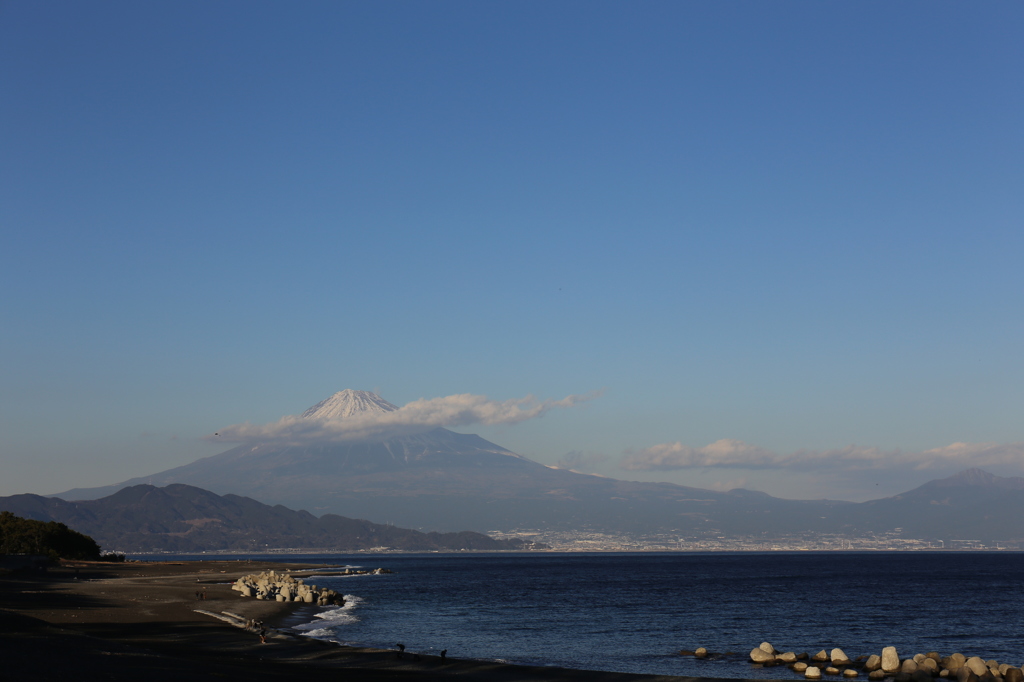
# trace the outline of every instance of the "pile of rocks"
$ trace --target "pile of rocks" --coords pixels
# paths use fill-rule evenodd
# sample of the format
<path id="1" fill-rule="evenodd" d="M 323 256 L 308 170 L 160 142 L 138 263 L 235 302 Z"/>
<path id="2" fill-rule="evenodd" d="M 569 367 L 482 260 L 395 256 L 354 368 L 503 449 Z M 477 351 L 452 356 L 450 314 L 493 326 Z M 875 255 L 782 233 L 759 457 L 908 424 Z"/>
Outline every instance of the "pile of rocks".
<path id="1" fill-rule="evenodd" d="M 330 605 L 343 606 L 345 602 L 344 597 L 333 590 L 306 585 L 303 579 L 296 579 L 287 574 L 279 574 L 273 571 L 243 576 L 233 584 L 232 589 L 240 592 L 242 596 L 265 600 L 273 600 L 285 602 L 295 601 L 324 606 Z"/>
<path id="2" fill-rule="evenodd" d="M 784 665 L 810 679 L 820 679 L 822 674 L 852 678 L 865 672 L 870 680 L 882 680 L 890 676 L 897 682 L 933 682 L 934 678 L 946 678 L 960 682 L 1024 682 L 1024 673 L 1021 668 L 991 660 L 986 661 L 978 657 L 967 657 L 959 653 L 943 657 L 935 651 L 900 660 L 895 647 L 885 647 L 879 655 L 862 656 L 852 662 L 842 649 L 834 647 L 829 654 L 824 649 L 811 657 L 807 653 L 779 652 L 769 642 L 764 642 L 750 652 L 750 661 L 763 666 Z"/>

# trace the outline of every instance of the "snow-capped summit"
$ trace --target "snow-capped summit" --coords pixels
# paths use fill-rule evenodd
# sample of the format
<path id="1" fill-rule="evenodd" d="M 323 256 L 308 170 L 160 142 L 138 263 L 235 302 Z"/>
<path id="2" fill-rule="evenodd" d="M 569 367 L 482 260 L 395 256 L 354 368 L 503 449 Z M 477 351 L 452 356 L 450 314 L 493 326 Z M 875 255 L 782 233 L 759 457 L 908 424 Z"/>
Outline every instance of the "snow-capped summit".
<path id="1" fill-rule="evenodd" d="M 330 421 L 348 418 L 358 414 L 371 413 L 384 413 L 394 411 L 397 407 L 373 392 L 349 389 L 345 389 L 318 403 L 301 414 L 303 418 Z"/>

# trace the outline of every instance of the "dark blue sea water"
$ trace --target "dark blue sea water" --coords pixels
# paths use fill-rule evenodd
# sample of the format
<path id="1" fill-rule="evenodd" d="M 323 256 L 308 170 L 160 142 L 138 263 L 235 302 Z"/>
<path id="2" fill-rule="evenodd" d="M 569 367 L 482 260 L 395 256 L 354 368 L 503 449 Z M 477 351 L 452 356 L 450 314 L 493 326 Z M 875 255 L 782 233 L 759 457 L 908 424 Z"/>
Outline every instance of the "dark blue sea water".
<path id="1" fill-rule="evenodd" d="M 785 668 L 757 669 L 746 662 L 749 651 L 766 639 L 779 650 L 812 653 L 839 646 L 852 658 L 895 645 L 902 657 L 934 650 L 945 655 L 957 651 L 1019 666 L 1024 660 L 1024 553 L 888 553 L 546 554 L 353 555 L 313 559 L 337 565 L 390 568 L 394 575 L 323 578 L 311 581 L 349 595 L 346 608 L 304 609 L 292 624 L 308 634 L 345 643 L 390 648 L 402 641 L 409 651 L 435 653 L 448 648 L 448 656 L 613 671 L 741 678 L 797 677 Z M 675 653 L 700 646 L 734 655 L 702 661 Z"/>

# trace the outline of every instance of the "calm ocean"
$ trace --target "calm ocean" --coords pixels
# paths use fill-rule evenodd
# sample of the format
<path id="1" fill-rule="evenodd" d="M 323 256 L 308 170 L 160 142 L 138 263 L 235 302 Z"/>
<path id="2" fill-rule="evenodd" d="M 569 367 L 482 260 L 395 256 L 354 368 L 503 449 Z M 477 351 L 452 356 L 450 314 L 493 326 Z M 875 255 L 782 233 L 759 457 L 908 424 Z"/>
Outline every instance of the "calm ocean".
<path id="1" fill-rule="evenodd" d="M 760 670 L 747 663 L 748 651 L 767 639 L 779 650 L 813 653 L 839 645 L 852 659 L 895 645 L 902 656 L 935 650 L 945 655 L 957 651 L 1019 666 L 1024 660 L 1024 553 L 879 553 L 537 554 L 274 556 L 283 560 L 306 560 L 367 568 L 388 567 L 395 575 L 323 578 L 314 581 L 348 595 L 348 605 L 341 609 L 305 608 L 291 624 L 309 635 L 351 644 L 389 648 L 402 641 L 410 652 L 436 653 L 445 648 L 450 656 L 612 671 L 741 678 L 798 677 L 783 667 Z M 734 655 L 702 661 L 674 653 L 700 646 Z"/>

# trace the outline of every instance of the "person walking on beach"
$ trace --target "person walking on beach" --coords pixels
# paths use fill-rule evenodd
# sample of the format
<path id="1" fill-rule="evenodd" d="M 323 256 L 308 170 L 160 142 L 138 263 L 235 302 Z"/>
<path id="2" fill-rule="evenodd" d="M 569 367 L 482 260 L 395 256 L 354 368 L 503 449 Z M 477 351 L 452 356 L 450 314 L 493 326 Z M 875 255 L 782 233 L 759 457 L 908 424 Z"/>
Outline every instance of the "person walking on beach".
<path id="1" fill-rule="evenodd" d="M 441 662 L 445 662 L 446 660 L 447 649 L 445 649 L 440 652 L 440 656 Z"/>

